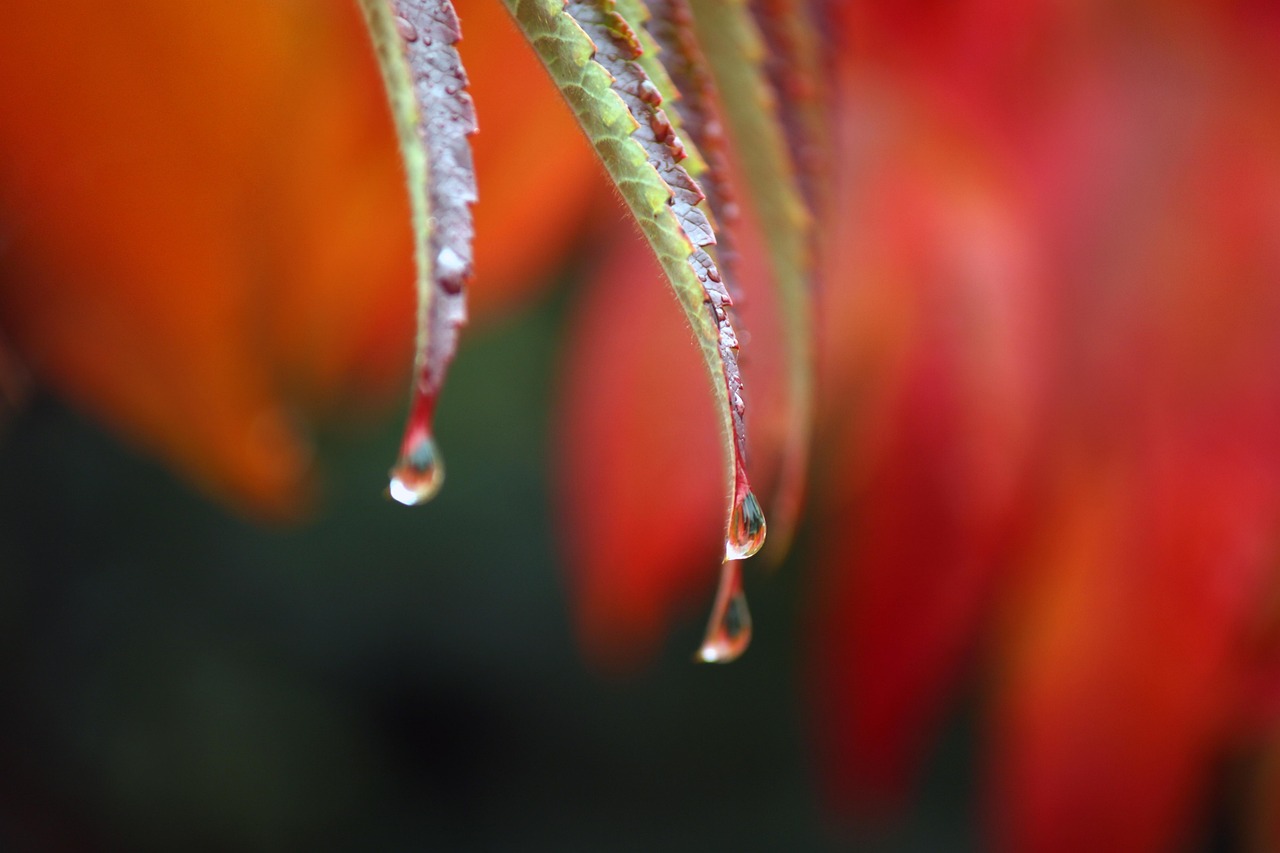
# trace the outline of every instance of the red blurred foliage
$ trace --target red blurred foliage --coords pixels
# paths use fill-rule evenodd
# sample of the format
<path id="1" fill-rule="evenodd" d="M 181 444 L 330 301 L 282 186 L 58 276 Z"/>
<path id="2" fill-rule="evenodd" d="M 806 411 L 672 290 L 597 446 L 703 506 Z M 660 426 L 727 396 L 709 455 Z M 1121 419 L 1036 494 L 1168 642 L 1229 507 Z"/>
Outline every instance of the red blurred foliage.
<path id="1" fill-rule="evenodd" d="M 1032 467 L 1040 388 L 1043 273 L 1036 266 L 1015 200 L 976 151 L 941 126 L 922 126 L 917 115 L 876 116 L 851 107 L 842 118 L 850 129 L 874 122 L 895 128 L 857 150 L 859 190 L 841 195 L 841 238 L 826 271 L 830 281 L 824 386 L 845 389 L 828 395 L 824 446 L 839 448 L 840 460 L 822 479 L 819 526 L 834 533 L 819 543 L 818 564 L 827 568 L 813 597 L 816 643 L 823 651 L 819 707 L 831 739 L 827 749 L 839 785 L 880 798 L 902 793 L 909 764 L 920 749 L 918 732 L 945 710 L 941 702 L 989 602 L 1005 553 L 1014 541 Z M 875 92 L 850 92 L 850 102 L 875 101 Z"/>
<path id="2" fill-rule="evenodd" d="M 398 400 L 409 362 L 414 294 L 406 195 L 381 85 L 356 4 L 281 0 L 196 5 L 147 0 L 124 9 L 87 0 L 13 0 L 0 7 L 0 222 L 5 238 L 0 313 L 4 333 L 35 378 L 179 468 L 202 487 L 258 514 L 293 515 L 305 504 L 310 461 L 302 426 L 309 417 Z M 519 299 L 571 244 L 587 198 L 600 189 L 591 155 L 545 75 L 505 14 L 464 14 L 468 27 L 463 49 L 481 110 L 476 155 L 483 204 L 477 210 L 479 268 L 473 305 L 481 316 Z"/>
<path id="3" fill-rule="evenodd" d="M 1266 35 L 1230 13 L 1196 7 L 1063 8 L 1039 3 L 1007 16 L 1001 7 L 965 4 L 944 29 L 908 19 L 877 20 L 870 5 L 850 8 L 867 53 L 844 68 L 845 109 L 863 112 L 858 135 L 889 160 L 860 156 L 843 178 L 852 256 L 839 265 L 845 282 L 872 300 L 925 305 L 926 320 L 898 329 L 891 357 L 852 358 L 867 378 L 852 409 L 872 424 L 845 440 L 854 461 L 831 485 L 833 518 L 862 531 L 852 547 L 832 547 L 822 566 L 826 617 L 814 629 L 819 726 L 839 748 L 825 752 L 831 779 L 849 791 L 900 794 L 963 668 L 976 651 L 995 684 L 989 701 L 990 807 L 999 846 L 1015 850 L 1169 850 L 1195 823 L 1201 795 L 1256 706 L 1255 684 L 1278 675 L 1250 664 L 1279 579 L 1274 570 L 1280 495 L 1280 361 L 1274 331 L 1280 324 L 1280 97 Z M 916 210 L 894 214 L 913 193 L 884 180 L 905 171 L 926 200 Z M 947 149 L 928 163 L 910 162 L 922 136 Z M 896 233 L 910 250 L 883 258 Z M 957 181 L 976 199 L 955 204 Z M 881 416 L 882 383 L 888 385 L 890 413 Z"/>
<path id="4" fill-rule="evenodd" d="M 1228 756 L 1272 740 L 1280 726 L 1277 620 L 1280 501 L 1280 92 L 1280 18 L 1267 4 L 918 4 L 836 4 L 833 29 L 846 35 L 835 87 L 839 138 L 833 210 L 825 216 L 819 435 L 811 531 L 817 556 L 808 616 L 815 733 L 833 804 L 888 814 L 902 801 L 966 671 L 984 673 L 989 817 L 1001 850 L 1168 850 L 1195 828 L 1209 786 Z M 632 548 L 642 530 L 670 533 L 689 523 L 663 460 L 715 457 L 669 425 L 669 404 L 694 392 L 665 375 L 656 389 L 642 377 L 672 355 L 639 334 L 599 369 L 626 381 L 620 400 L 573 372 L 567 410 L 569 480 L 624 459 L 568 499 L 566 529 L 582 624 L 589 652 L 617 659 L 655 645 L 652 621 L 669 619 L 681 594 L 705 590 L 712 569 L 662 536 Z M 1275 746 L 1259 764 L 1257 844 L 1274 846 Z M 587 307 L 579 328 L 611 327 L 614 304 L 603 298 Z M 624 495 L 644 511 L 632 522 L 612 514 Z M 750 398 L 753 419 L 770 407 Z"/>

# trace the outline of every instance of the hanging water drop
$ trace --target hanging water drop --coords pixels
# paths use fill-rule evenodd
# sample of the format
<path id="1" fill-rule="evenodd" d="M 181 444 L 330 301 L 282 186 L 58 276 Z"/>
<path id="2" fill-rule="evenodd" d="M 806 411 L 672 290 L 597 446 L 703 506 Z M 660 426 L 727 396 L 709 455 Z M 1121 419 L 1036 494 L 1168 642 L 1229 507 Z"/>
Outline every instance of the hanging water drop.
<path id="1" fill-rule="evenodd" d="M 751 491 L 746 491 L 744 495 L 738 496 L 731 515 L 726 543 L 726 552 L 725 557 L 726 561 L 745 559 L 757 553 L 763 545 L 766 535 L 766 521 L 759 503 Z"/>
<path id="2" fill-rule="evenodd" d="M 430 501 L 439 491 L 444 482 L 444 470 L 443 461 L 429 432 L 424 429 L 414 430 L 407 436 L 399 458 L 390 473 L 388 497 L 409 507 Z"/>
<path id="3" fill-rule="evenodd" d="M 730 561 L 723 564 L 719 586 L 702 645 L 696 655 L 695 660 L 706 663 L 729 663 L 741 656 L 750 644 L 752 632 L 751 618 L 742 584 L 740 565 L 737 561 Z"/>

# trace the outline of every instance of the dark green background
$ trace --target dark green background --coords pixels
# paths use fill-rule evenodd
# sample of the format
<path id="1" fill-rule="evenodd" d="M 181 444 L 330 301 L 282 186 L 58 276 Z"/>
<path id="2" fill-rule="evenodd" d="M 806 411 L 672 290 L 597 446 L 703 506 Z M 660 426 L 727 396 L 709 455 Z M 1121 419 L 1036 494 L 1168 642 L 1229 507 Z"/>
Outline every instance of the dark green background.
<path id="1" fill-rule="evenodd" d="M 628 679 L 606 679 L 587 671 L 572 642 L 568 605 L 558 576 L 548 500 L 548 431 L 566 297 L 469 337 L 451 377 L 438 428 L 449 463 L 449 485 L 427 509 L 407 510 L 383 499 L 384 475 L 398 438 L 398 415 L 370 432 L 321 438 L 325 496 L 319 515 L 304 527 L 274 531 L 246 523 L 188 490 L 169 473 L 47 397 L 36 397 L 0 445 L 0 848 L 23 850 L 420 850 L 947 850 L 968 848 L 969 773 L 963 722 L 948 736 L 917 805 L 895 829 L 857 828 L 824 813 L 811 770 L 800 671 L 803 567 L 749 579 L 758 637 L 746 658 L 727 668 L 692 665 L 703 614 L 690 614 L 651 668 Z"/>

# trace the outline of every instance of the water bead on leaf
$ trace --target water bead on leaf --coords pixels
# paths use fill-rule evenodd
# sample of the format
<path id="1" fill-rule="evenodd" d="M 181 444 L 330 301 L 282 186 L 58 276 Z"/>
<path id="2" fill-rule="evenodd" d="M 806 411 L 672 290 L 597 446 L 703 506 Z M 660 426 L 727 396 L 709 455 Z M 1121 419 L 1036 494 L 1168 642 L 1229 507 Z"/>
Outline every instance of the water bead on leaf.
<path id="1" fill-rule="evenodd" d="M 731 515 L 726 546 L 725 560 L 729 561 L 745 559 L 755 555 L 763 545 L 766 537 L 766 522 L 761 506 L 752 492 L 748 491 L 737 498 Z"/>

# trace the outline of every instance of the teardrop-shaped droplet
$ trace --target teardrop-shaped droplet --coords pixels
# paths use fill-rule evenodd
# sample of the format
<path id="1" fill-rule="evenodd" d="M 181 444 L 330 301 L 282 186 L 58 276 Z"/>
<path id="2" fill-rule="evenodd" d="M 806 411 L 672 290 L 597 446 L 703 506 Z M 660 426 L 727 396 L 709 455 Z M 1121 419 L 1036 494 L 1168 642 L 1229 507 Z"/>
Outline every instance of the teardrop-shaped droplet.
<path id="1" fill-rule="evenodd" d="M 411 431 L 404 444 L 398 461 L 391 471 L 388 492 L 390 498 L 408 507 L 428 502 L 439 492 L 444 480 L 444 468 L 443 461 L 432 437 L 424 428 Z"/>
<path id="2" fill-rule="evenodd" d="M 740 564 L 734 560 L 723 564 L 719 586 L 704 638 L 695 660 L 707 663 L 729 663 L 738 658 L 749 646 L 752 633 L 751 618 L 742 584 Z"/>
<path id="3" fill-rule="evenodd" d="M 758 552 L 763 545 L 766 535 L 766 524 L 763 512 L 758 501 L 750 491 L 746 491 L 735 503 L 731 517 L 726 542 L 725 559 L 729 561 L 749 558 Z"/>

